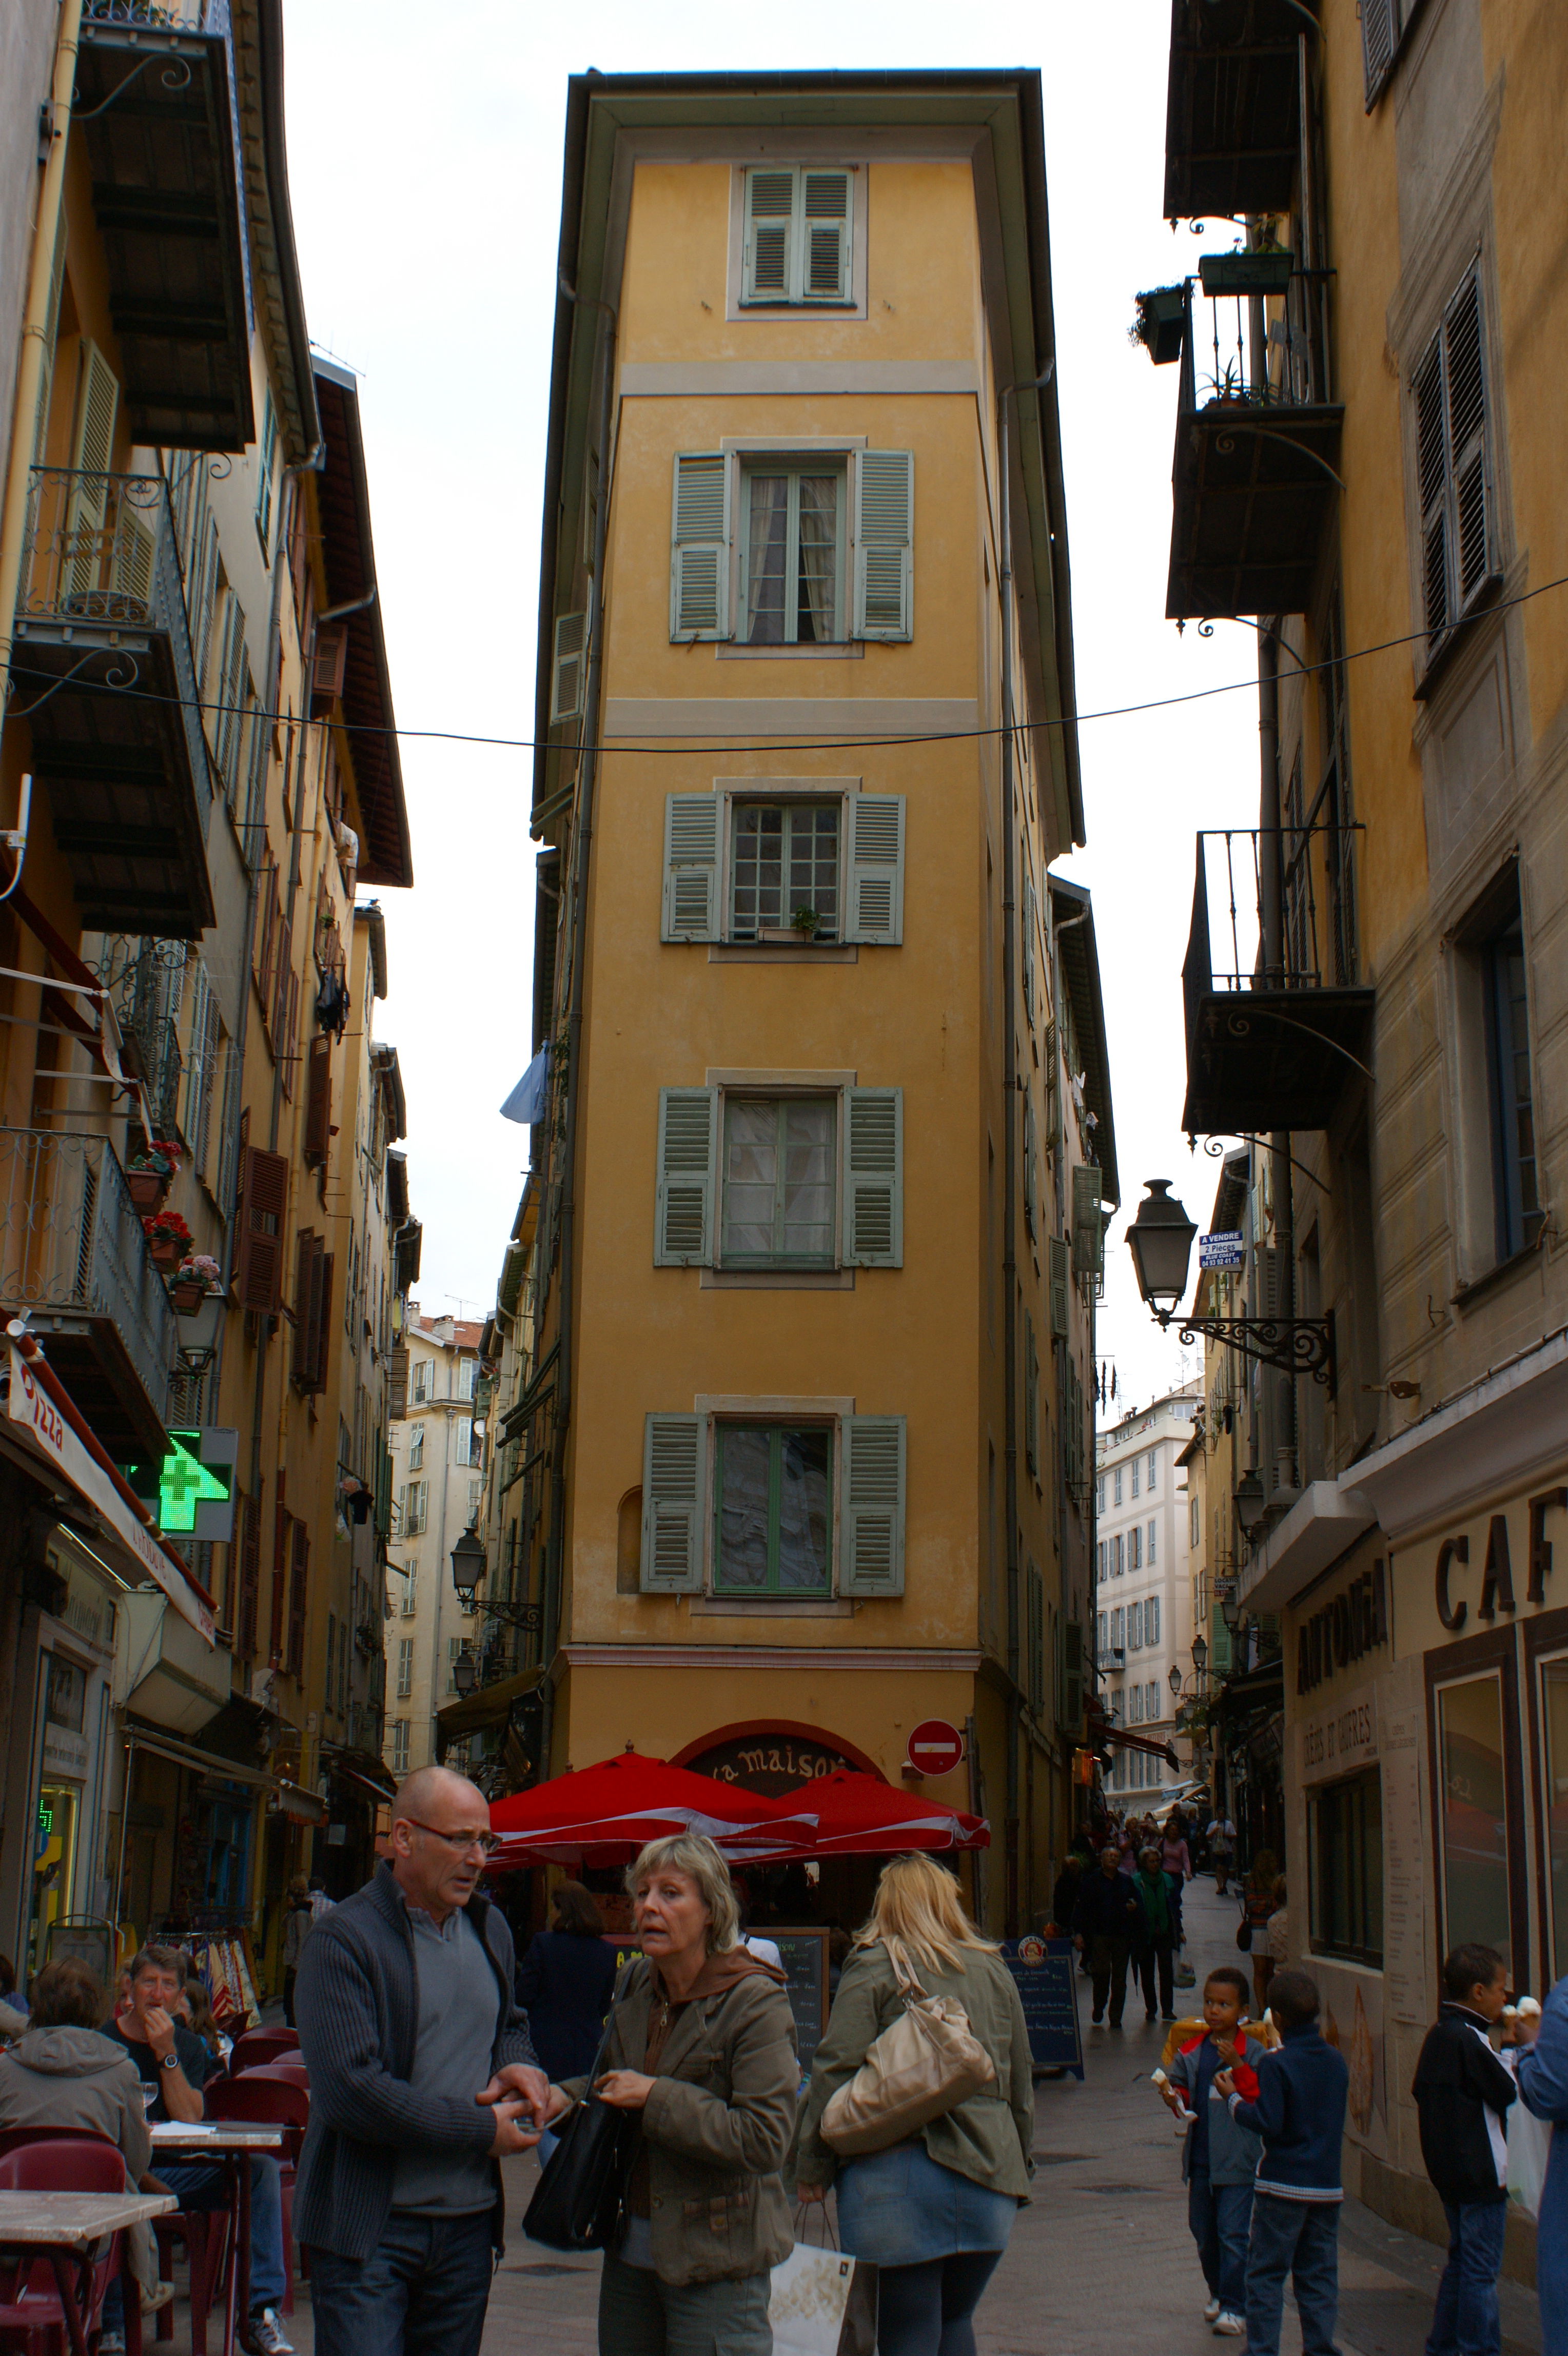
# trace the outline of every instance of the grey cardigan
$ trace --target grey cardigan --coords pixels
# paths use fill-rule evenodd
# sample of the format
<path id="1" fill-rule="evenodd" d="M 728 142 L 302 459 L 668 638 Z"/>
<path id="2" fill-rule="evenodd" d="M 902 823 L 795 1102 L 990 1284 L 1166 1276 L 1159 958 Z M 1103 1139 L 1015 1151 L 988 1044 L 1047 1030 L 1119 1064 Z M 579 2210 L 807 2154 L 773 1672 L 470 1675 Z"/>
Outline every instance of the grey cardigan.
<path id="1" fill-rule="evenodd" d="M 409 2084 L 417 2038 L 418 1997 L 413 1932 L 401 1890 L 384 1860 L 369 1884 L 318 1920 L 302 1952 L 295 1998 L 302 2055 L 311 2080 L 310 2118 L 300 2156 L 293 2229 L 298 2241 L 361 2263 L 376 2247 L 386 2226 L 400 2150 L 417 2145 L 435 2154 L 488 2153 L 494 2136 L 494 2113 L 478 2104 L 469 2087 L 438 2097 L 415 2094 Z M 536 2062 L 524 2015 L 513 2004 L 513 1943 L 506 1921 L 478 1893 L 466 1909 L 496 1975 L 497 2008 L 491 2067 Z M 502 2215 L 499 2169 L 496 2169 L 495 2239 L 500 2247 Z"/>

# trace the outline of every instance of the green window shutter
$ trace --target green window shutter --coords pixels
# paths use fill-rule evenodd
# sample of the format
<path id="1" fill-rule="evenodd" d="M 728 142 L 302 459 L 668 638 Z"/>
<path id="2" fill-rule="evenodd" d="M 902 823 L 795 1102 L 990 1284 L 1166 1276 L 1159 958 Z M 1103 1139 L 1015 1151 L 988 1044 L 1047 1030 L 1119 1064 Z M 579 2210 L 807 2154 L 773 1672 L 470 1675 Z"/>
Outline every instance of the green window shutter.
<path id="1" fill-rule="evenodd" d="M 1023 1133 L 1024 1181 L 1023 1197 L 1026 1229 L 1031 1237 L 1037 1236 L 1039 1225 L 1037 1197 L 1037 1141 L 1036 1118 L 1032 1096 L 1025 1094 Z"/>
<path id="2" fill-rule="evenodd" d="M 717 454 L 680 454 L 675 460 L 672 535 L 671 633 L 671 641 L 713 640 L 727 638 L 730 565 L 729 464 L 725 455 Z"/>
<path id="3" fill-rule="evenodd" d="M 1103 1273 L 1103 1215 L 1101 1206 L 1102 1175 L 1098 1165 L 1075 1165 L 1072 1175 L 1072 1272 L 1098 1278 Z"/>
<path id="4" fill-rule="evenodd" d="M 844 1156 L 843 1262 L 848 1266 L 902 1267 L 902 1090 L 852 1088 L 846 1091 L 846 1138 Z"/>
<path id="5" fill-rule="evenodd" d="M 714 1205 L 718 1095 L 716 1088 L 669 1088 L 660 1090 L 654 1265 L 709 1266 L 713 1258 Z"/>
<path id="6" fill-rule="evenodd" d="M 855 795 L 848 800 L 848 941 L 899 945 L 902 939 L 906 798 L 902 796 Z"/>
<path id="7" fill-rule="evenodd" d="M 723 805 L 718 795 L 707 794 L 667 796 L 661 937 L 665 940 L 717 940 L 721 936 L 718 907 L 719 826 Z"/>
<path id="8" fill-rule="evenodd" d="M 906 1419 L 902 1417 L 850 1416 L 843 1419 L 843 1549 L 839 1582 L 841 1592 L 850 1596 L 897 1596 L 903 1594 L 906 1505 Z"/>
<path id="9" fill-rule="evenodd" d="M 842 304 L 851 299 L 851 176 L 843 170 L 823 171 L 807 169 L 800 172 L 802 220 L 799 250 L 801 260 L 800 298 L 809 304 Z"/>
<path id="10" fill-rule="evenodd" d="M 1062 1622 L 1062 1723 L 1067 1730 L 1076 1731 L 1080 1728 L 1083 1715 L 1085 1666 L 1082 1626 L 1080 1622 Z"/>
<path id="11" fill-rule="evenodd" d="M 854 562 L 854 636 L 860 639 L 905 640 L 912 636 L 912 533 L 913 455 L 905 451 L 863 451 L 855 471 L 856 515 Z"/>
<path id="12" fill-rule="evenodd" d="M 1032 1315 L 1025 1312 L 1025 1408 L 1026 1463 L 1030 1472 L 1038 1477 L 1041 1462 L 1039 1359 Z"/>
<path id="13" fill-rule="evenodd" d="M 747 172 L 743 299 L 748 302 L 779 303 L 789 300 L 794 282 L 797 174 L 792 167 L 757 168 Z"/>
<path id="14" fill-rule="evenodd" d="M 1032 882 L 1026 878 L 1022 898 L 1022 986 L 1026 1018 L 1031 1030 L 1036 1026 L 1037 1016 L 1036 902 Z"/>
<path id="15" fill-rule="evenodd" d="M 1069 1333 L 1069 1245 L 1065 1238 L 1052 1237 L 1049 1240 L 1049 1268 L 1051 1331 L 1054 1337 L 1064 1339 Z"/>
<path id="16" fill-rule="evenodd" d="M 1362 23 L 1366 109 L 1369 112 L 1377 101 L 1391 71 L 1400 34 L 1402 11 L 1399 0 L 1361 0 L 1360 11 Z"/>
<path id="17" fill-rule="evenodd" d="M 1027 1560 L 1026 1576 L 1027 1655 L 1026 1666 L 1027 1689 L 1031 1707 L 1038 1713 L 1042 1708 L 1045 1697 L 1045 1608 L 1044 1585 L 1038 1568 L 1032 1557 Z"/>
<path id="18" fill-rule="evenodd" d="M 552 725 L 582 716 L 585 674 L 586 615 L 582 612 L 559 616 L 555 620 L 550 721 Z"/>
<path id="19" fill-rule="evenodd" d="M 703 1570 L 702 1521 L 704 1503 L 707 1430 L 705 1418 L 692 1414 L 649 1414 L 645 1420 L 645 1436 L 640 1589 L 645 1593 L 677 1593 L 700 1591 Z"/>

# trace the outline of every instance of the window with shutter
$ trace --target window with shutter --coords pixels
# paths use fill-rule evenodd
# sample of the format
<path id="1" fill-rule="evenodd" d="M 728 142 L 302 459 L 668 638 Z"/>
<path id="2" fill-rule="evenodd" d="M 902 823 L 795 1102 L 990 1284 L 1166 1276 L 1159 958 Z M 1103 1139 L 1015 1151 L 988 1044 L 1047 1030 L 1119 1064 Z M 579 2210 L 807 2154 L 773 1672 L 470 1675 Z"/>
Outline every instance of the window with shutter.
<path id="1" fill-rule="evenodd" d="M 645 1422 L 645 1436 L 640 1587 L 645 1593 L 693 1592 L 701 1589 L 703 1567 L 702 1518 L 705 1486 L 707 1424 L 701 1416 L 648 1414 Z"/>
<path id="2" fill-rule="evenodd" d="M 912 535 L 913 455 L 905 451 L 862 451 L 855 467 L 855 523 L 854 565 L 854 636 L 860 639 L 907 640 L 912 636 Z"/>
<path id="3" fill-rule="evenodd" d="M 724 1102 L 720 1260 L 725 1267 L 832 1268 L 836 1262 L 837 1099 L 800 1096 L 758 1098 L 729 1093 Z"/>
<path id="4" fill-rule="evenodd" d="M 746 172 L 742 300 L 748 305 L 841 305 L 852 302 L 852 230 L 853 175 L 843 169 L 768 165 Z"/>
<path id="5" fill-rule="evenodd" d="M 318 1336 L 315 1329 L 316 1304 L 320 1297 L 317 1269 L 325 1245 L 313 1229 L 304 1229 L 297 1234 L 291 1376 L 295 1383 L 306 1390 L 316 1388 L 314 1375 L 319 1354 Z"/>
<path id="6" fill-rule="evenodd" d="M 1417 471 L 1420 499 L 1424 616 L 1430 649 L 1434 650 L 1474 607 L 1495 578 L 1496 567 L 1488 467 L 1484 321 L 1477 276 L 1473 268 L 1450 304 L 1415 372 L 1413 387 Z"/>
<path id="7" fill-rule="evenodd" d="M 582 716 L 585 679 L 586 614 L 582 612 L 557 616 L 555 623 L 550 721 L 552 725 Z"/>
<path id="8" fill-rule="evenodd" d="M 1407 20 L 1417 0 L 1360 0 L 1365 88 L 1365 104 L 1368 112 L 1374 106 L 1389 77 L 1401 43 Z"/>
<path id="9" fill-rule="evenodd" d="M 1036 1119 L 1032 1097 L 1026 1095 L 1024 1107 L 1023 1137 L 1024 1178 L 1023 1197 L 1026 1230 L 1031 1237 L 1036 1236 L 1038 1225 L 1036 1191 L 1037 1151 Z"/>
<path id="10" fill-rule="evenodd" d="M 1032 1316 L 1026 1311 L 1025 1321 L 1025 1397 L 1026 1455 L 1028 1471 L 1037 1478 L 1041 1462 L 1040 1433 L 1039 1359 Z"/>
<path id="11" fill-rule="evenodd" d="M 347 623 L 318 623 L 315 635 L 311 679 L 310 712 L 312 719 L 327 719 L 344 691 L 349 636 Z"/>
<path id="12" fill-rule="evenodd" d="M 307 1087 L 303 1152 L 307 1165 L 317 1169 L 328 1161 L 330 1139 L 331 1111 L 331 1042 L 329 1034 L 318 1033 L 310 1040 L 307 1070 Z"/>
<path id="13" fill-rule="evenodd" d="M 1031 1707 L 1037 1712 L 1043 1708 L 1045 1697 L 1045 1607 L 1044 1586 L 1039 1569 L 1031 1557 L 1026 1565 L 1026 1622 L 1027 1625 L 1026 1666 L 1027 1689 Z"/>
<path id="14" fill-rule="evenodd" d="M 843 1530 L 839 1585 L 843 1595 L 898 1597 L 904 1592 L 906 1494 L 906 1419 L 902 1417 L 856 1416 L 843 1419 Z"/>
<path id="15" fill-rule="evenodd" d="M 723 804 L 718 795 L 668 795 L 666 804 L 661 937 L 666 941 L 717 939 L 719 830 Z"/>
<path id="16" fill-rule="evenodd" d="M 1146 1599 L 1144 1606 L 1144 1640 L 1150 1645 L 1158 1645 L 1160 1639 L 1160 1601 L 1158 1596 Z"/>
<path id="17" fill-rule="evenodd" d="M 832 1433 L 828 1426 L 792 1427 L 723 1423 L 714 1429 L 714 1587 L 715 1593 L 790 1596 L 828 1593 L 831 1584 L 832 1545 Z"/>
<path id="18" fill-rule="evenodd" d="M 844 462 L 815 455 L 797 459 L 771 455 L 741 462 L 741 546 L 738 567 L 742 605 L 741 636 L 748 645 L 830 644 L 843 640 Z"/>
<path id="19" fill-rule="evenodd" d="M 1099 1279 L 1103 1273 L 1103 1253 L 1102 1173 L 1097 1165 L 1077 1165 L 1072 1173 L 1072 1272 Z"/>
<path id="20" fill-rule="evenodd" d="M 286 1621 L 290 1519 L 285 1502 L 286 1474 L 281 1470 L 277 1476 L 277 1494 L 274 1505 L 272 1589 L 270 1607 L 269 1665 L 275 1669 L 283 1666 Z"/>
<path id="21" fill-rule="evenodd" d="M 304 1677 L 305 1648 L 309 1558 L 309 1538 L 307 1524 L 302 1519 L 292 1517 L 287 1668 L 296 1679 Z"/>
<path id="22" fill-rule="evenodd" d="M 109 477 L 120 392 L 117 379 L 94 343 L 83 337 L 81 347 L 81 370 L 70 458 L 72 473 L 67 503 L 62 576 L 68 611 L 73 605 L 85 611 L 91 594 L 104 587 L 105 531 L 111 487 Z"/>
<path id="23" fill-rule="evenodd" d="M 1022 987 L 1026 1019 L 1031 1030 L 1036 1026 L 1037 1015 L 1036 916 L 1036 901 L 1032 882 L 1026 876 L 1022 899 Z"/>
<path id="24" fill-rule="evenodd" d="M 714 640 L 727 637 L 730 561 L 730 464 L 723 454 L 679 454 L 674 460 L 671 630 L 671 641 Z"/>
<path id="25" fill-rule="evenodd" d="M 242 1189 L 239 1214 L 240 1235 L 236 1269 L 236 1290 L 242 1308 L 276 1315 L 282 1301 L 284 1235 L 288 1190 L 288 1164 L 285 1157 L 247 1145 L 242 1166 Z"/>
<path id="26" fill-rule="evenodd" d="M 902 1089 L 852 1088 L 846 1092 L 846 1137 L 844 1161 L 843 1256 L 846 1266 L 901 1268 L 903 1264 Z"/>
<path id="27" fill-rule="evenodd" d="M 1069 1333 L 1069 1246 L 1065 1238 L 1052 1237 L 1049 1240 L 1049 1273 L 1051 1330 L 1054 1339 L 1065 1339 Z"/>
<path id="28" fill-rule="evenodd" d="M 262 1509 L 259 1498 L 244 1495 L 241 1497 L 238 1610 L 236 1619 L 236 1652 L 242 1662 L 253 1659 L 257 1647 L 258 1629 Z"/>
<path id="29" fill-rule="evenodd" d="M 713 1257 L 714 1170 L 716 1157 L 718 1091 L 714 1088 L 660 1090 L 654 1265 L 710 1266 Z"/>
<path id="30" fill-rule="evenodd" d="M 851 797 L 848 805 L 849 851 L 847 940 L 897 946 L 902 941 L 906 797 L 861 794 Z"/>

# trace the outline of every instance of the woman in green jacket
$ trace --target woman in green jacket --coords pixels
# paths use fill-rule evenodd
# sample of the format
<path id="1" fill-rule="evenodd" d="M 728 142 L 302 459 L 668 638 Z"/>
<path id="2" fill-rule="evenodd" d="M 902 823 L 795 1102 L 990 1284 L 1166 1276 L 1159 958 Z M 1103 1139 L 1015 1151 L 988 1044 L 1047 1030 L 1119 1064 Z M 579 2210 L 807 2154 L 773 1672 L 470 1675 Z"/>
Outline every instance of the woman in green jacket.
<path id="1" fill-rule="evenodd" d="M 905 2356 L 940 2346 L 941 2356 L 973 2356 L 973 2310 L 1004 2251 L 1017 2208 L 1028 2195 L 1034 2117 L 1032 2070 L 1026 2027 L 1015 1983 L 993 1944 L 981 1937 L 964 1913 L 954 1879 L 927 1855 L 908 1854 L 892 1858 L 882 1872 L 873 1911 L 844 1968 L 826 2035 L 817 2049 L 791 2161 L 800 2198 L 821 2200 L 836 2175 L 840 2237 L 845 2250 L 879 2266 L 879 2356 Z M 916 2136 L 881 2151 L 839 2162 L 820 2132 L 829 2098 L 861 2067 L 873 2042 L 903 2010 L 900 1977 L 917 1979 L 923 1994 L 955 1998 L 996 2068 L 995 2085 L 927 2124 Z"/>

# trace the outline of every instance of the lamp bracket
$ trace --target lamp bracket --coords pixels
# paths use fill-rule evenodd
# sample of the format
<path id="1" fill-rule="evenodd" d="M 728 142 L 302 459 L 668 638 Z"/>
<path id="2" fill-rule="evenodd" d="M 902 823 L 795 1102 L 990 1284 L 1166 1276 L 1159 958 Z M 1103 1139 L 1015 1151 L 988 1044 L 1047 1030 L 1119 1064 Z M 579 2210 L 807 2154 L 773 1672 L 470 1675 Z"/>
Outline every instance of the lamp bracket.
<path id="1" fill-rule="evenodd" d="M 521 1604 L 502 1599 L 487 1599 L 464 1608 L 475 1609 L 480 1618 L 492 1620 L 533 1633 L 539 1633 L 542 1623 L 542 1607 L 536 1604 Z"/>
<path id="2" fill-rule="evenodd" d="M 1180 1343 L 1190 1346 L 1200 1333 L 1262 1363 L 1292 1376 L 1309 1374 L 1333 1395 L 1337 1381 L 1337 1361 L 1333 1312 L 1319 1319 L 1248 1318 L 1205 1318 L 1156 1312 L 1162 1329 L 1176 1323 Z"/>

